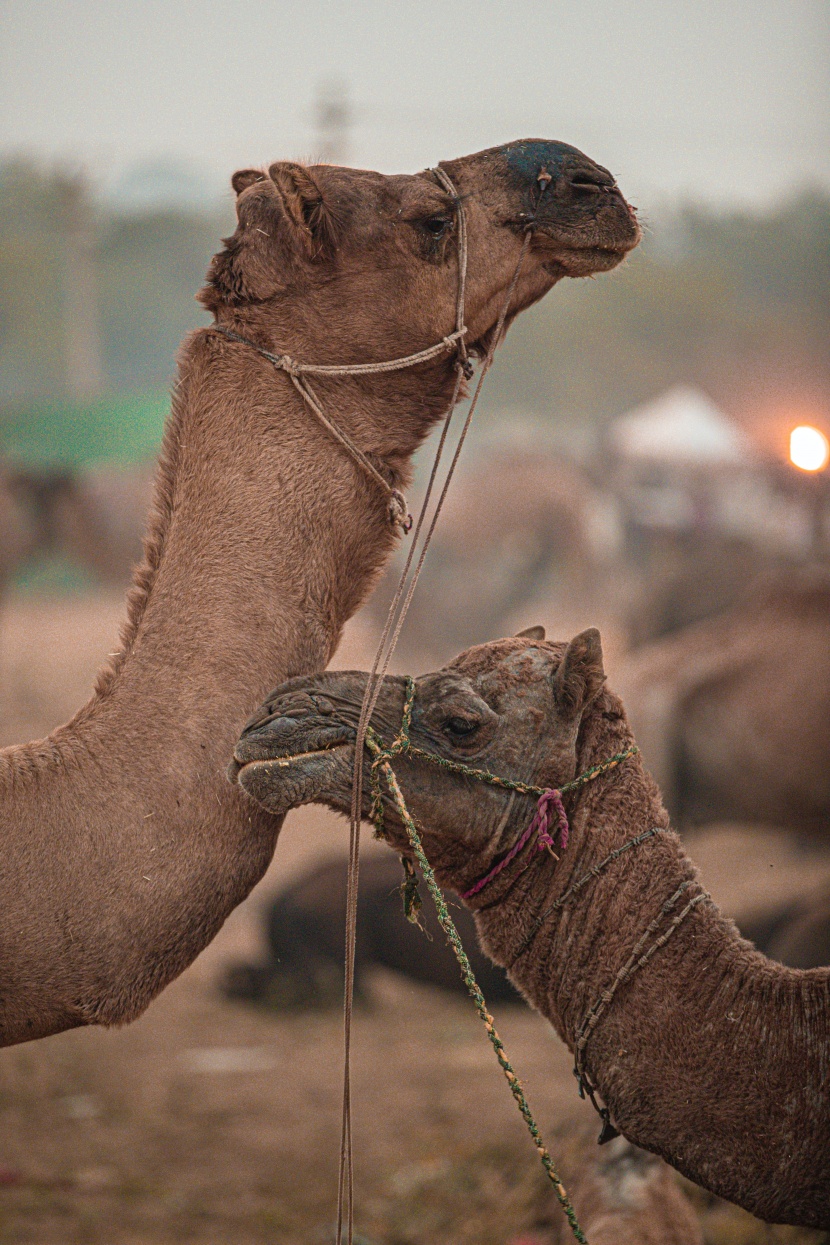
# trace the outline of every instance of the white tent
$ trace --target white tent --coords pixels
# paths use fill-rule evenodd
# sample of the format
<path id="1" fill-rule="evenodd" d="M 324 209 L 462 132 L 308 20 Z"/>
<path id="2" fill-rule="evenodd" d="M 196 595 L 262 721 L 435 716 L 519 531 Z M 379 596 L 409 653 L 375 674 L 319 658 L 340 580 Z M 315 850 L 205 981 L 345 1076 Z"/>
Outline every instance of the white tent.
<path id="1" fill-rule="evenodd" d="M 747 464 L 756 458 L 755 448 L 749 437 L 701 391 L 693 387 L 677 386 L 656 399 L 617 419 L 611 427 L 611 443 L 624 458 L 677 463 L 692 466 Z"/>

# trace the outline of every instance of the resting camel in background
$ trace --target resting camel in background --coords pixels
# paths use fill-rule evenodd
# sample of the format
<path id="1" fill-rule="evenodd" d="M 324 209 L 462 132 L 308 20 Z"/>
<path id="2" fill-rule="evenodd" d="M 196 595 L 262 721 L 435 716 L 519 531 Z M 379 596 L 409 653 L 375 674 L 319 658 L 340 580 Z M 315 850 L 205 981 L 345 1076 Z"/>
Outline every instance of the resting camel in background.
<path id="1" fill-rule="evenodd" d="M 55 470 L 0 465 L 0 601 L 13 576 L 36 559 L 60 555 L 104 584 L 123 586 L 141 555 L 141 534 L 152 496 L 152 465 L 145 465 L 124 469 L 102 467 L 83 471 L 77 469 Z"/>
<path id="2" fill-rule="evenodd" d="M 4 593 L 9 580 L 19 565 L 28 557 L 36 542 L 37 537 L 36 526 L 26 507 L 21 503 L 13 474 L 2 464 L 0 468 L 0 600 Z"/>
<path id="3" fill-rule="evenodd" d="M 189 336 L 181 351 L 171 415 L 165 432 L 144 559 L 132 588 L 121 645 L 86 706 L 45 740 L 8 749 L 0 755 L 0 803 L 4 840 L 0 917 L 0 1041 L 6 1045 L 84 1024 L 129 1022 L 199 953 L 266 870 L 282 823 L 254 807 L 224 776 L 240 726 L 274 681 L 322 668 L 334 652 L 344 623 L 363 601 L 395 543 L 386 494 L 313 419 L 291 381 L 250 346 L 205 328 Z M 282 163 L 234 174 L 238 227 L 212 262 L 201 300 L 219 325 L 266 349 L 306 362 L 351 364 L 399 358 L 439 342 L 454 329 L 458 278 L 456 234 L 459 204 L 464 204 L 469 238 L 466 314 L 468 348 L 479 355 L 489 344 L 529 226 L 534 230 L 508 318 L 540 299 L 559 279 L 613 268 L 640 239 L 636 219 L 607 172 L 568 145 L 528 139 L 442 165 L 460 197 L 449 193 L 432 172 L 392 177 L 344 168 Z M 405 372 L 344 378 L 315 377 L 315 392 L 392 487 L 407 485 L 412 455 L 450 405 L 456 372 L 453 350 L 447 349 Z"/>
<path id="4" fill-rule="evenodd" d="M 408 684 L 400 677 L 386 678 L 371 724 L 388 747 L 401 730 L 405 704 L 411 706 L 410 742 L 432 756 L 553 791 L 602 762 L 628 753 L 616 766 L 566 796 L 547 852 L 531 798 L 442 769 L 423 755 L 403 753 L 392 762 L 439 884 L 456 891 L 474 912 L 482 946 L 573 1050 L 583 1089 L 605 1102 L 605 1136 L 611 1123 L 633 1143 L 660 1156 L 695 1182 L 768 1221 L 830 1228 L 830 969 L 797 970 L 774 963 L 755 950 L 709 899 L 670 824 L 656 785 L 640 761 L 622 703 L 605 685 L 599 633 L 592 628 L 568 643 L 546 643 L 541 627 L 517 637 L 470 649 L 444 668 Z M 279 815 L 302 803 L 319 802 L 346 813 L 350 806 L 355 727 L 367 676 L 359 672 L 331 672 L 293 679 L 270 696 L 236 745 L 237 780 L 262 806 Z M 386 834 L 397 850 L 412 854 L 400 820 L 391 805 L 385 809 Z M 368 816 L 372 792 L 368 756 L 364 814 Z M 552 795 L 539 808 L 557 806 Z"/>
<path id="5" fill-rule="evenodd" d="M 830 575 L 825 571 L 783 573 L 727 613 L 692 626 L 632 654 L 619 672 L 617 681 L 648 767 L 658 782 L 672 816 L 681 827 L 715 821 L 765 822 L 830 842 Z"/>

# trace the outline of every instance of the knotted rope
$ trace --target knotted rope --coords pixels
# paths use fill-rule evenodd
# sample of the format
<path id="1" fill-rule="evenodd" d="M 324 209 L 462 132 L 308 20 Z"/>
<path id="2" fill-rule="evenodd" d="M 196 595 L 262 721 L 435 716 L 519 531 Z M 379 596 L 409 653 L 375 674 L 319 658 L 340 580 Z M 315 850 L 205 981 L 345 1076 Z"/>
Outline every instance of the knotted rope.
<path id="1" fill-rule="evenodd" d="M 411 355 L 383 362 L 347 365 L 304 364 L 297 361 L 287 354 L 275 354 L 228 328 L 216 324 L 215 329 L 230 340 L 244 344 L 266 359 L 277 369 L 286 373 L 304 402 L 331 436 L 340 444 L 366 474 L 387 494 L 389 501 L 388 510 L 390 521 L 407 533 L 411 530 L 412 520 L 403 494 L 391 485 L 344 429 L 325 413 L 319 398 L 307 379 L 308 375 L 339 376 L 368 376 L 406 369 L 430 360 L 457 347 L 461 352 L 461 366 L 465 369 L 469 366 L 463 340 L 468 330 L 463 325 L 434 345 Z"/>
<path id="2" fill-rule="evenodd" d="M 569 829 L 562 796 L 585 785 L 639 752 L 636 744 L 589 768 L 559 789 L 544 789 L 445 758 L 413 745 L 410 735 L 416 688 L 414 680 L 407 676 L 400 730 L 387 748 L 370 727 L 364 742 L 373 759 L 370 770 L 373 796 L 369 813 L 378 837 L 386 839 L 381 784 L 382 775 L 436 907 L 438 918 L 460 965 L 463 978 L 490 1038 L 512 1091 L 576 1238 L 584 1240 L 563 1186 L 557 1174 L 499 1038 L 421 844 L 421 840 L 391 765 L 396 756 L 416 756 L 448 771 L 514 792 L 538 797 L 537 810 L 533 820 L 504 858 L 460 897 L 466 899 L 475 895 L 511 862 L 536 832 L 538 848 L 547 847 L 558 861 L 549 833 L 551 809 L 556 815 L 561 847 L 566 847 Z M 699 886 L 695 879 L 687 879 L 676 889 L 638 939 L 629 957 L 589 1010 L 574 1037 L 574 1069 L 580 1097 L 588 1098 L 603 1122 L 598 1141 L 602 1145 L 620 1134 L 611 1121 L 610 1110 L 597 1101 L 597 1091 L 585 1070 L 584 1053 L 590 1037 L 621 986 L 649 961 L 698 905 L 711 897 L 701 889 L 689 900 L 645 951 L 645 945 L 690 886 Z M 559 910 L 611 864 L 627 852 L 666 830 L 655 826 L 629 840 L 592 867 L 539 915 L 512 958 L 511 969 L 526 950 L 548 916 Z M 410 863 L 402 856 L 405 874 L 404 909 L 409 920 L 417 922 L 420 900 L 417 895 L 417 880 Z"/>
<path id="3" fill-rule="evenodd" d="M 452 773 L 471 778 L 512 792 L 537 797 L 536 813 L 529 825 L 505 856 L 469 889 L 460 895 L 465 901 L 478 893 L 514 859 L 535 835 L 538 850 L 547 849 L 558 861 L 551 832 L 554 814 L 561 849 L 568 847 L 569 825 L 562 797 L 582 787 L 615 768 L 623 761 L 639 753 L 639 748 L 634 745 L 591 767 L 558 789 L 545 788 L 502 777 L 487 770 L 469 766 L 420 748 L 411 742 L 410 729 L 416 691 L 415 680 L 407 675 L 401 725 L 397 735 L 388 749 L 383 749 L 376 735 L 372 736 L 376 748 L 380 748 L 372 764 L 373 794 L 370 817 L 383 838 L 382 805 L 379 786 L 375 780 L 378 767 L 400 755 L 410 755 L 429 762 Z"/>
<path id="4" fill-rule="evenodd" d="M 542 788 L 448 759 L 413 745 L 410 734 L 416 691 L 414 678 L 407 676 L 401 724 L 394 741 L 386 748 L 371 727 L 367 730 L 365 744 L 373 758 L 370 772 L 372 788 L 370 815 L 378 837 L 385 838 L 381 774 L 385 781 L 434 902 L 440 923 L 461 968 L 462 975 L 545 1168 L 576 1240 L 585 1241 L 567 1194 L 539 1133 L 528 1104 L 496 1030 L 422 846 L 415 823 L 409 813 L 391 764 L 395 757 L 412 755 L 446 770 L 516 793 L 539 797 L 533 820 L 506 855 L 468 890 L 460 895 L 463 900 L 475 896 L 517 856 L 535 833 L 538 848 L 547 848 L 558 862 L 550 832 L 551 815 L 555 812 L 562 850 L 568 845 L 569 827 L 562 797 L 617 767 L 624 760 L 640 752 L 636 744 L 590 767 L 559 789 Z M 664 943 L 702 896 L 698 897 L 676 918 L 668 932 L 636 961 L 647 937 L 657 926 L 659 919 L 653 921 L 635 948 L 630 959 L 591 1011 L 577 1034 L 574 1072 L 578 1079 L 580 1098 L 587 1095 L 604 1124 L 598 1141 L 601 1145 L 619 1134 L 611 1122 L 609 1109 L 598 1103 L 595 1090 L 581 1064 L 584 1048 L 605 1007 L 610 1003 L 617 989 Z M 636 837 L 608 856 L 560 897 L 546 912 L 559 908 L 622 853 L 659 832 L 658 827 Z M 421 903 L 417 893 L 417 881 L 410 863 L 402 856 L 405 875 L 403 908 L 408 919 L 417 923 Z"/>

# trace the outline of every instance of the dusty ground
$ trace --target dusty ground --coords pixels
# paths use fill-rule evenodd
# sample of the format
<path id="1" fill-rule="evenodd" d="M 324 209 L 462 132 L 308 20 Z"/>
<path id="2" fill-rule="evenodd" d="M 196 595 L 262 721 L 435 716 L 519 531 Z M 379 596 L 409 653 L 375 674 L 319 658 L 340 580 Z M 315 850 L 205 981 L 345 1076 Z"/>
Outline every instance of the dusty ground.
<path id="1" fill-rule="evenodd" d="M 0 1241 L 53 1245 L 161 1245 L 166 1242 L 303 1245 L 332 1241 L 340 1108 L 340 1020 L 337 1014 L 284 1017 L 258 1013 L 223 1001 L 214 985 L 224 963 L 257 948 L 257 912 L 263 896 L 314 858 L 345 847 L 345 826 L 313 810 L 295 815 L 286 826 L 270 873 L 192 968 L 161 997 L 138 1023 L 121 1032 L 81 1031 L 0 1052 Z M 357 1015 L 353 1042 L 358 1216 L 363 1245 L 502 1245 L 548 1241 L 557 1214 L 520 1121 L 470 1007 L 390 975 L 377 978 L 373 1008 Z M 86 699 L 95 670 L 116 638 L 121 601 L 92 599 L 58 603 L 14 601 L 0 621 L 0 744 L 44 734 Z M 721 830 L 701 837 L 693 849 L 712 893 L 734 914 L 793 893 L 830 871 L 830 860 L 806 859 L 775 836 Z M 525 1009 L 507 1008 L 496 1019 L 546 1137 L 566 1152 L 568 1120 L 594 1118 L 576 1098 L 569 1056 L 545 1023 Z M 818 1241 L 814 1234 L 766 1228 L 739 1212 L 700 1201 L 709 1245 Z M 355 664 L 365 648 L 358 626 L 340 653 L 339 665 Z"/>

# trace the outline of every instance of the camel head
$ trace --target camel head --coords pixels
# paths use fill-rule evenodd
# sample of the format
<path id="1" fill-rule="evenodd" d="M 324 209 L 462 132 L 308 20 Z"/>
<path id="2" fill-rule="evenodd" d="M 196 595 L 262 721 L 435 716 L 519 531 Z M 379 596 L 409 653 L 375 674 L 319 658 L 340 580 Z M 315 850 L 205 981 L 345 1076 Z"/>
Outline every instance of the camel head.
<path id="1" fill-rule="evenodd" d="M 200 299 L 222 325 L 256 336 L 257 342 L 307 362 L 369 362 L 400 357 L 432 345 L 455 329 L 458 270 L 458 215 L 460 199 L 467 219 L 469 252 L 466 298 L 469 350 L 482 353 L 496 322 L 528 228 L 533 237 L 512 305 L 510 318 L 542 297 L 563 276 L 586 276 L 615 267 L 641 238 L 636 218 L 609 172 L 566 143 L 526 139 L 441 164 L 458 193 L 456 200 L 431 172 L 393 176 L 336 166 L 275 162 L 267 170 L 245 169 L 233 175 L 238 227 L 213 260 Z M 439 363 L 446 370 L 453 368 L 450 354 Z"/>
<path id="2" fill-rule="evenodd" d="M 575 777 L 579 728 L 604 684 L 600 636 L 591 628 L 567 643 L 545 642 L 543 628 L 533 628 L 518 636 L 470 648 L 441 670 L 417 678 L 410 732 L 411 744 L 426 752 L 529 785 L 556 789 Z M 236 748 L 232 770 L 245 791 L 268 810 L 279 814 L 304 803 L 321 803 L 347 814 L 350 810 L 355 729 L 368 675 L 361 672 L 332 671 L 291 680 L 275 691 L 248 724 Z M 463 893 L 520 834 L 534 816 L 535 800 L 451 772 L 410 752 L 394 758 L 393 765 L 409 809 L 421 829 L 424 847 L 441 883 Z M 403 677 L 386 677 L 372 720 L 372 728 L 388 748 L 400 730 L 406 686 Z M 384 801 L 386 835 L 396 848 L 407 849 L 406 834 L 390 802 Z M 367 753 L 363 815 L 369 816 L 371 788 Z"/>

